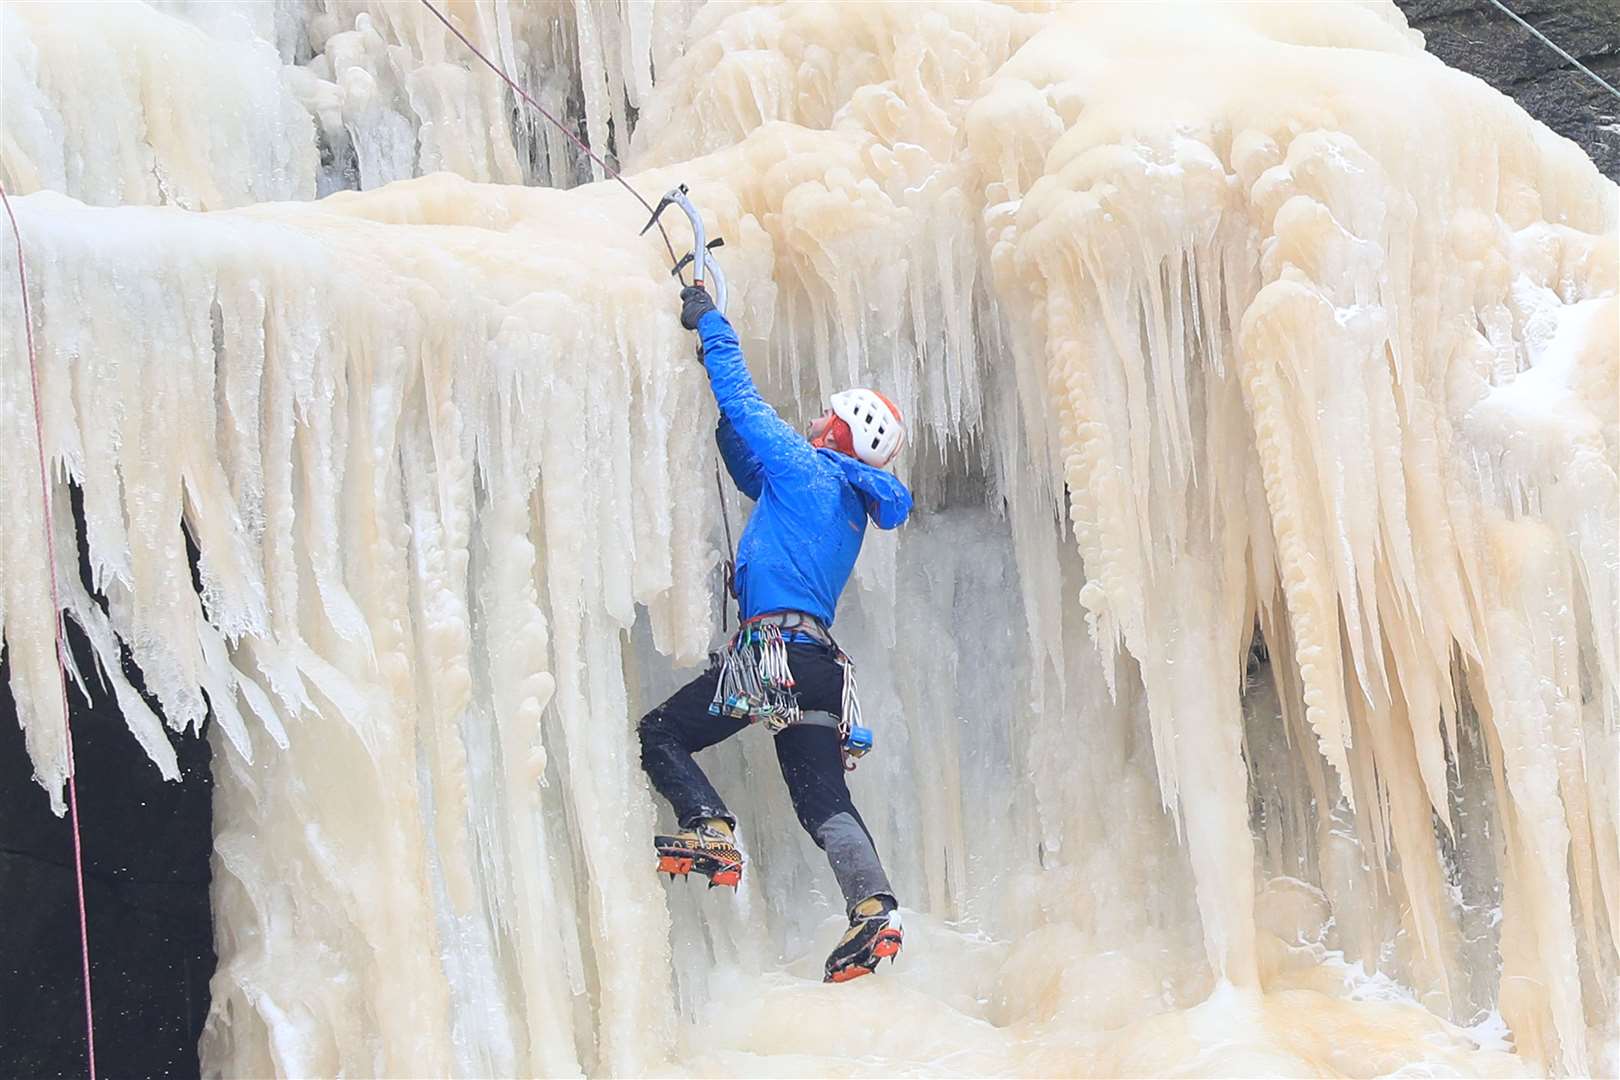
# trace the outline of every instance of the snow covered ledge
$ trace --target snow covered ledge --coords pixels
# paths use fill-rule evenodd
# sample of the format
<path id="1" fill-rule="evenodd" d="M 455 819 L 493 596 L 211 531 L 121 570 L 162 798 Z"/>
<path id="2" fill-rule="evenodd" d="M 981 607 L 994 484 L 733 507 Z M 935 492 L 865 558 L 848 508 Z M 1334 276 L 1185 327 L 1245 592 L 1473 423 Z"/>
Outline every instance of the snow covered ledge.
<path id="1" fill-rule="evenodd" d="M 116 682 L 122 639 L 176 727 L 216 717 L 218 976 L 205 1067 L 240 1074 L 696 1071 L 1388 1071 L 1421 1059 L 1469 1073 L 1515 1068 L 1458 1027 L 1499 1005 L 1522 1055 L 1571 1075 L 1612 1068 L 1620 851 L 1616 830 L 1616 191 L 1577 153 L 1485 87 L 1426 58 L 1387 6 L 1076 6 L 1035 14 L 986 5 L 789 6 L 705 11 L 645 113 L 638 189 L 688 182 L 727 240 L 736 319 L 770 396 L 789 411 L 856 377 L 890 386 L 925 434 L 900 468 L 938 511 L 865 559 L 847 630 L 892 741 L 861 774 L 910 902 L 956 924 L 921 923 L 899 978 L 837 992 L 768 969 L 806 949 L 825 904 L 754 746 L 728 749 L 722 769 L 759 832 L 755 876 L 733 911 L 663 896 L 643 857 L 654 819 L 630 731 L 672 657 L 692 663 L 710 642 L 717 549 L 707 404 L 657 247 L 634 239 L 640 208 L 611 184 L 564 191 L 474 185 L 443 174 L 369 193 L 203 214 L 156 208 L 90 209 L 48 192 L 17 199 L 32 274 L 50 458 L 84 490 L 90 560 L 109 607 L 67 596 Z M 47 790 L 63 781 L 36 493 L 25 470 L 9 470 L 0 613 L 31 754 Z M 7 461 L 33 456 L 21 326 L 6 321 L 1 393 Z M 161 768 L 168 746 L 153 715 L 131 704 L 128 720 Z M 894 1015 L 879 1044 L 847 1038 L 853 1010 Z M 201 549 L 202 598 L 190 589 L 181 520 Z M 17 310 L 15 264 L 3 263 L 0 305 Z M 1080 559 L 1053 519 L 1064 492 Z"/>

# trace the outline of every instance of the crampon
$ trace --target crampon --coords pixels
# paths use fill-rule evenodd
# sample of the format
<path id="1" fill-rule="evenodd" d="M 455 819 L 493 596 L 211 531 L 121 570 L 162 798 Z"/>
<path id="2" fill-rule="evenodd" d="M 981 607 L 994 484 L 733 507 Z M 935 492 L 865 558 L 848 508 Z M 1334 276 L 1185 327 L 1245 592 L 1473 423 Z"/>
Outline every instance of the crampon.
<path id="1" fill-rule="evenodd" d="M 653 840 L 658 856 L 658 872 L 670 874 L 671 880 L 696 872 L 708 878 L 709 887 L 722 886 L 739 887 L 743 865 L 742 855 L 729 837 L 700 826 L 695 832 L 671 836 L 658 834 Z"/>
<path id="2" fill-rule="evenodd" d="M 903 930 L 899 915 L 893 908 L 874 899 L 862 902 L 851 916 L 851 926 L 828 957 L 825 968 L 824 982 L 845 982 L 873 972 L 883 958 L 893 961 L 903 945 Z"/>

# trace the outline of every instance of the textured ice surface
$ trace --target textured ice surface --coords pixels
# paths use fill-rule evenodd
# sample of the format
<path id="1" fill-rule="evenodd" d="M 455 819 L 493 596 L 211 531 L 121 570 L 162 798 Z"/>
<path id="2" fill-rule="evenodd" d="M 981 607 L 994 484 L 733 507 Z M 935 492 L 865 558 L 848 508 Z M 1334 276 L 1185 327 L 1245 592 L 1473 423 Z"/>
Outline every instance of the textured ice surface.
<path id="1" fill-rule="evenodd" d="M 892 971 L 839 988 L 815 981 L 838 924 L 832 876 L 793 818 L 762 732 L 707 752 L 752 862 L 738 896 L 658 882 L 647 849 L 660 812 L 638 769 L 634 719 L 693 672 L 719 624 L 711 401 L 676 318 L 675 283 L 635 201 L 585 168 L 414 4 L 7 5 L 3 174 L 29 259 L 56 514 L 71 480 L 84 490 L 89 563 L 108 605 L 66 594 L 116 686 L 122 641 L 176 728 L 215 718 L 218 955 L 204 1068 L 228 1075 L 686 1073 L 1352 1074 L 1613 1073 L 1620 888 L 1617 615 L 1616 191 L 1579 153 L 1477 81 L 1438 65 L 1388 4 L 454 4 L 465 29 L 625 164 L 648 196 L 685 180 L 726 245 L 734 318 L 767 395 L 795 422 L 851 380 L 882 385 L 915 422 L 899 471 L 921 496 L 913 524 L 870 540 L 838 619 L 880 740 L 852 783 L 908 910 L 908 948 Z M 27 468 L 0 473 L 0 618 L 34 767 L 54 799 L 65 779 L 37 493 Z M 13 252 L 0 244 L 0 454 L 26 462 L 34 451 Z M 125 686 L 130 726 L 159 768 L 174 769 L 162 726 Z M 201 597 L 191 587 L 181 523 L 201 549 Z"/>

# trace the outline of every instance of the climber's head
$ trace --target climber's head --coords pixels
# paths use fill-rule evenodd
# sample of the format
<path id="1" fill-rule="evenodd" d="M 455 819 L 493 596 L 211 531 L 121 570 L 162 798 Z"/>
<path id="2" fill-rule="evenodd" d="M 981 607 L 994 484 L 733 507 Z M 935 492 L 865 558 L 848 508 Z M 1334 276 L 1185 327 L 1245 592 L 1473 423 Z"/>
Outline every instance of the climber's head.
<path id="1" fill-rule="evenodd" d="M 830 409 L 809 423 L 809 437 L 813 446 L 830 448 L 854 457 L 869 465 L 880 468 L 887 466 L 897 454 L 904 441 L 905 430 L 900 411 L 888 398 L 876 391 L 864 388 L 855 388 L 832 395 Z"/>

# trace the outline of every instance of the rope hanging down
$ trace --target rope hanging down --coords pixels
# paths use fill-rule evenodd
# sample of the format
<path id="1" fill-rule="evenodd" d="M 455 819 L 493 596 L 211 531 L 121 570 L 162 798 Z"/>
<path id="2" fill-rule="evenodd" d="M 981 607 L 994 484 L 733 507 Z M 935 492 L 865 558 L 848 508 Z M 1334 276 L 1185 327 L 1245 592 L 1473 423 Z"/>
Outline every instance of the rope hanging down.
<path id="1" fill-rule="evenodd" d="M 0 195 L 15 238 L 22 310 L 31 386 L 44 530 L 45 551 L 48 567 L 59 688 L 67 752 L 67 779 L 80 938 L 87 1045 L 87 1061 L 90 1080 L 96 1079 L 95 1049 L 87 918 L 79 812 L 76 791 L 76 768 L 67 690 L 66 661 L 62 611 L 57 574 L 55 536 L 44 442 L 44 424 L 40 397 L 37 356 L 33 337 L 27 279 L 20 230 L 4 187 L 0 184 Z"/>

